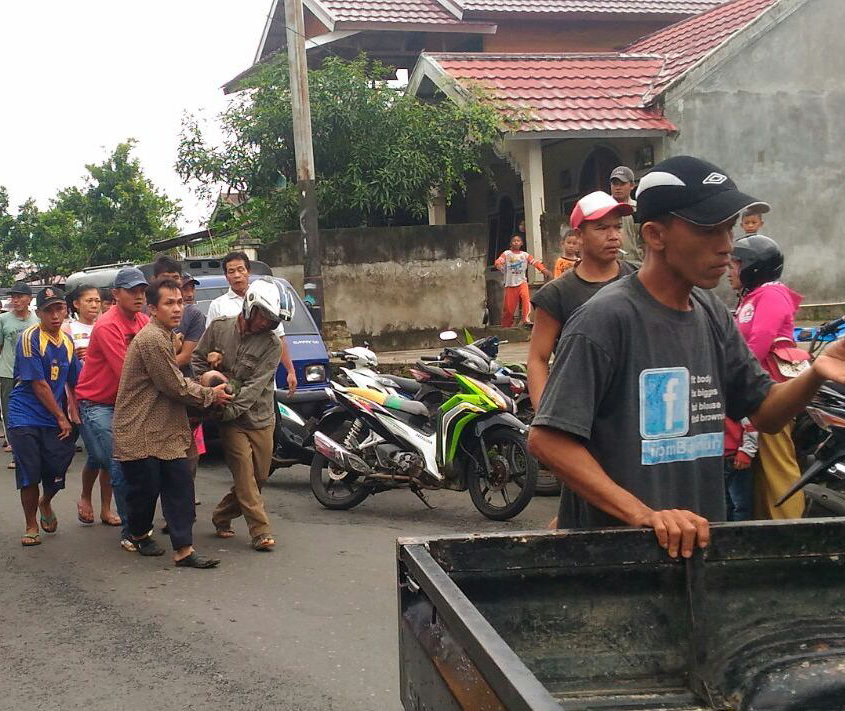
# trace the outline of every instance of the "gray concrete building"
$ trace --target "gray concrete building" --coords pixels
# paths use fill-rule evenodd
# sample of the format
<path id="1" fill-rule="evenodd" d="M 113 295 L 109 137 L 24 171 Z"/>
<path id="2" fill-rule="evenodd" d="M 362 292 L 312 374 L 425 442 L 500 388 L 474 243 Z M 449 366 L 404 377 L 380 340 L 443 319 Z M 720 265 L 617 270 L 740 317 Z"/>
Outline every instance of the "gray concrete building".
<path id="1" fill-rule="evenodd" d="M 845 301 L 845 217 L 840 193 L 845 185 L 845 53 L 841 50 L 845 28 L 845 0 L 779 0 L 742 30 L 687 71 L 662 91 L 665 116 L 679 128 L 676 134 L 662 140 L 663 155 L 691 154 L 704 157 L 721 166 L 747 191 L 771 203 L 773 212 L 765 216 L 764 231 L 783 247 L 786 258 L 785 281 L 805 295 L 807 302 Z"/>

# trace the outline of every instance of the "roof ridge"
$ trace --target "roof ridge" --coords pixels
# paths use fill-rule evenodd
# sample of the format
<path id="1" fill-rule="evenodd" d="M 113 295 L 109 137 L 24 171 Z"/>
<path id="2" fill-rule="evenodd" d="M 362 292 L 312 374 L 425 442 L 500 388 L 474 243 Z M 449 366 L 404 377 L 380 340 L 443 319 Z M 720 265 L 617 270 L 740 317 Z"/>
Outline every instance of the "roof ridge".
<path id="1" fill-rule="evenodd" d="M 440 59 L 457 60 L 520 61 L 533 60 L 582 59 L 613 59 L 630 60 L 661 59 L 665 57 L 665 53 L 632 53 L 613 51 L 607 52 L 575 52 L 553 53 L 495 53 L 473 52 L 426 52 L 420 53 L 424 56 Z"/>

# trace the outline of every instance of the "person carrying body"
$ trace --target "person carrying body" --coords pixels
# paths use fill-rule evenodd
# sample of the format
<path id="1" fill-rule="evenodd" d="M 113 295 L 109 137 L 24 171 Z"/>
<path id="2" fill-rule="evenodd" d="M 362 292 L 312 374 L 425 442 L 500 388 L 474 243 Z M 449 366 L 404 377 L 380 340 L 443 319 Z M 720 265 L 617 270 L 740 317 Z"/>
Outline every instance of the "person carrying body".
<path id="1" fill-rule="evenodd" d="M 248 524 L 252 548 L 257 551 L 270 551 L 276 546 L 260 490 L 269 477 L 273 448 L 273 437 L 275 425 L 275 374 L 282 344 L 274 331 L 283 319 L 291 316 L 290 302 L 281 302 L 282 293 L 274 281 L 262 279 L 250 284 L 244 296 L 242 311 L 235 317 L 214 319 L 209 326 L 194 352 L 192 363 L 196 375 L 205 383 L 219 370 L 228 380 L 234 391 L 234 399 L 221 410 L 219 430 L 225 458 L 233 477 L 233 487 L 213 511 L 212 520 L 219 538 L 229 538 L 235 535 L 232 525 L 233 519 L 244 516 Z"/>
<path id="2" fill-rule="evenodd" d="M 760 202 L 742 193 L 722 169 L 690 156 L 677 156 L 660 163 L 641 179 L 637 193 L 638 217 L 647 251 L 642 269 L 605 288 L 576 312 L 564 326 L 552 370 L 529 436 L 530 451 L 587 503 L 584 527 L 627 525 L 651 528 L 671 557 L 690 557 L 695 549 L 709 543 L 709 522 L 726 519 L 723 466 L 725 415 L 737 421 L 747 416 L 760 432 L 777 433 L 805 407 L 825 380 L 845 383 L 845 342 L 833 342 L 802 375 L 776 385 L 747 347 L 726 307 L 712 293 L 727 271 L 733 246 L 732 230 L 741 211 Z"/>
<path id="3" fill-rule="evenodd" d="M 174 562 L 177 567 L 212 568 L 219 564 L 219 560 L 202 556 L 194 550 L 192 532 L 195 515 L 194 484 L 187 453 L 193 445 L 186 406 L 209 408 L 213 405 L 224 407 L 232 400 L 223 383 L 215 388 L 204 387 L 184 376 L 176 364 L 174 330 L 181 322 L 183 303 L 179 281 L 159 278 L 146 288 L 146 299 L 151 320 L 135 337 L 127 350 L 115 405 L 113 421 L 114 458 L 120 462 L 126 483 L 126 510 L 131 541 L 142 556 L 161 556 L 165 551 L 153 538 L 151 532 L 157 501 L 160 497 L 174 553 Z"/>

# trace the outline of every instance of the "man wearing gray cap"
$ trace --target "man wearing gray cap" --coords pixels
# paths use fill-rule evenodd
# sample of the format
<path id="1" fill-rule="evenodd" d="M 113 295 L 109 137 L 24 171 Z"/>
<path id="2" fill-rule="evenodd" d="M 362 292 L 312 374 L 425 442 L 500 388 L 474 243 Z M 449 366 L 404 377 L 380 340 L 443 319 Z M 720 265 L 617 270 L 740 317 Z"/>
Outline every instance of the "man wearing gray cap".
<path id="1" fill-rule="evenodd" d="M 29 285 L 23 282 L 17 282 L 10 290 L 11 311 L 0 315 L 0 399 L 4 421 L 4 427 L 8 411 L 9 397 L 14 384 L 13 374 L 15 361 L 16 346 L 22 332 L 38 322 L 38 318 L 29 308 L 32 298 L 32 291 Z M 13 461 L 8 464 L 8 469 L 14 469 L 15 465 Z M 4 448 L 7 452 L 12 450 L 8 442 Z"/>
<path id="2" fill-rule="evenodd" d="M 629 205 L 636 210 L 637 202 L 630 197 L 635 186 L 635 177 L 633 171 L 628 166 L 619 166 L 612 171 L 610 179 L 612 195 L 617 202 Z M 644 254 L 642 245 L 639 235 L 639 228 L 635 221 L 634 216 L 623 216 L 622 220 L 623 234 L 622 248 L 625 252 L 624 260 L 639 266 L 643 263 Z"/>
<path id="3" fill-rule="evenodd" d="M 115 500 L 122 525 L 121 547 L 129 551 L 137 550 L 129 535 L 126 507 L 126 487 L 121 466 L 112 457 L 113 444 L 112 425 L 114 409 L 124 361 L 128 347 L 135 335 L 148 323 L 149 319 L 142 311 L 145 304 L 145 290 L 148 284 L 144 274 L 134 266 L 120 269 L 115 279 L 114 288 L 115 305 L 98 319 L 92 332 L 82 371 L 76 389 L 82 425 L 82 434 L 89 456 L 95 460 L 99 467 L 109 472 Z"/>

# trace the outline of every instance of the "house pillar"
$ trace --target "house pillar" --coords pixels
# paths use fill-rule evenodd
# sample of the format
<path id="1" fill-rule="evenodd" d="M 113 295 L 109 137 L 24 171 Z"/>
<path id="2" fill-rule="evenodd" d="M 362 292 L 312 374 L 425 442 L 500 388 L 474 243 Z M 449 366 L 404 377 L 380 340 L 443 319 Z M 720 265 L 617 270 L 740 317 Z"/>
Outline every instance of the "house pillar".
<path id="1" fill-rule="evenodd" d="M 445 196 L 440 192 L 433 190 L 429 197 L 428 206 L 429 225 L 447 225 L 446 208 L 446 203 Z"/>
<path id="2" fill-rule="evenodd" d="M 513 156 L 517 163 L 522 182 L 527 245 L 526 250 L 539 260 L 543 260 L 543 249 L 541 229 L 541 216 L 545 209 L 542 143 L 541 139 L 516 139 L 506 142 L 506 150 Z M 534 277 L 535 281 L 542 281 L 542 275 L 534 270 Z"/>

